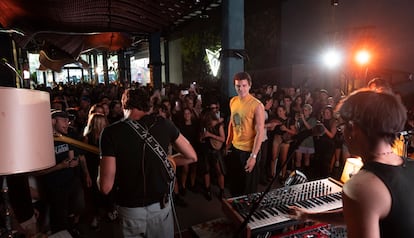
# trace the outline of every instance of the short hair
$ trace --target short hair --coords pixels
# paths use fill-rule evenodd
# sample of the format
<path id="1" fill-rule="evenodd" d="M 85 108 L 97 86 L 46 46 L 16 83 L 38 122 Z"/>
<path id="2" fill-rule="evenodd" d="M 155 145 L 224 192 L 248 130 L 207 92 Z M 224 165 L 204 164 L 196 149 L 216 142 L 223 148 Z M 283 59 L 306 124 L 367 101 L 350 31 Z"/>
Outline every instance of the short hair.
<path id="1" fill-rule="evenodd" d="M 352 121 L 358 125 L 367 137 L 370 143 L 371 149 L 375 149 L 375 147 L 381 139 L 390 144 L 393 145 L 398 133 L 403 130 L 407 119 L 407 111 L 405 107 L 399 99 L 394 94 L 385 92 L 380 92 L 367 89 L 361 89 L 354 92 L 342 100 L 337 107 L 340 117 L 346 122 Z"/>
<path id="2" fill-rule="evenodd" d="M 289 95 L 284 95 L 283 97 L 283 101 L 285 99 L 289 99 L 292 103 L 293 101 L 293 100 L 291 96 Z"/>
<path id="3" fill-rule="evenodd" d="M 145 90 L 140 88 L 136 89 L 131 88 L 124 91 L 123 95 L 121 100 L 123 109 L 132 109 L 134 108 L 142 111 L 147 112 L 150 110 L 150 99 L 149 95 Z"/>
<path id="4" fill-rule="evenodd" d="M 269 95 L 266 94 L 264 95 L 263 96 L 260 101 L 261 101 L 264 106 L 268 101 L 272 100 L 272 97 Z"/>
<path id="5" fill-rule="evenodd" d="M 233 79 L 233 83 L 235 83 L 236 80 L 247 80 L 249 84 L 250 87 L 252 84 L 252 80 L 250 75 L 246 72 L 239 72 L 235 74 Z"/>
<path id="6" fill-rule="evenodd" d="M 379 77 L 376 77 L 372 79 L 367 83 L 368 88 L 371 88 L 373 84 L 374 86 L 375 84 L 375 88 L 378 89 L 383 90 L 387 90 L 391 91 L 391 87 L 389 83 L 384 79 Z"/>
<path id="7" fill-rule="evenodd" d="M 276 108 L 276 111 L 278 108 L 282 108 L 286 113 L 287 111 L 287 109 L 285 105 L 283 105 L 279 104 Z"/>
<path id="8" fill-rule="evenodd" d="M 305 108 L 310 111 L 311 114 L 313 109 L 312 106 L 313 105 L 308 104 L 304 104 L 303 107 L 304 108 Z"/>

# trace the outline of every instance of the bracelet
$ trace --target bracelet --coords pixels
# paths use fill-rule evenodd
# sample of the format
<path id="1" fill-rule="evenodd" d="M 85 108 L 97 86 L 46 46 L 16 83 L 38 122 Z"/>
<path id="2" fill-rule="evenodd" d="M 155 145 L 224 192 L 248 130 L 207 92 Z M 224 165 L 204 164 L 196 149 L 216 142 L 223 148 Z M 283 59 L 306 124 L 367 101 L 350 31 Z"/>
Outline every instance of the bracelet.
<path id="1" fill-rule="evenodd" d="M 257 154 L 251 153 L 250 156 L 251 157 L 255 159 L 257 158 Z"/>

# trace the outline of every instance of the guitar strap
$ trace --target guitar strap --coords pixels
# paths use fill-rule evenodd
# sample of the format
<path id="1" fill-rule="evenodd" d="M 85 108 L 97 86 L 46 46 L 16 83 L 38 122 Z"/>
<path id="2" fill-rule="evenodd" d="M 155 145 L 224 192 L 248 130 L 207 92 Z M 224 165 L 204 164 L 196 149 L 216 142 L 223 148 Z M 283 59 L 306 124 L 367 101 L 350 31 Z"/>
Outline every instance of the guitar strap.
<path id="1" fill-rule="evenodd" d="M 153 137 L 151 133 L 141 125 L 138 121 L 127 119 L 124 120 L 138 135 L 151 149 L 157 156 L 161 161 L 164 166 L 170 180 L 171 181 L 173 181 L 175 177 L 174 169 L 170 163 L 167 158 L 167 154 L 157 140 Z"/>

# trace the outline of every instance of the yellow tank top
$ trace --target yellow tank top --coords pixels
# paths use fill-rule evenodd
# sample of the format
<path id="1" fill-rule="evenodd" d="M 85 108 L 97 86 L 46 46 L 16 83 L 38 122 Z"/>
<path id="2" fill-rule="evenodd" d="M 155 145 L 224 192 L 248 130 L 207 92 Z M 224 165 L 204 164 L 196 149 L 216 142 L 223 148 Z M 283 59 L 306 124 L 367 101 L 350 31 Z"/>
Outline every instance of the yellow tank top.
<path id="1" fill-rule="evenodd" d="M 243 99 L 238 96 L 233 97 L 230 101 L 231 119 L 232 120 L 233 132 L 232 144 L 236 148 L 243 151 L 252 151 L 254 140 L 256 135 L 254 117 L 254 112 L 256 108 L 261 102 L 250 94 Z"/>

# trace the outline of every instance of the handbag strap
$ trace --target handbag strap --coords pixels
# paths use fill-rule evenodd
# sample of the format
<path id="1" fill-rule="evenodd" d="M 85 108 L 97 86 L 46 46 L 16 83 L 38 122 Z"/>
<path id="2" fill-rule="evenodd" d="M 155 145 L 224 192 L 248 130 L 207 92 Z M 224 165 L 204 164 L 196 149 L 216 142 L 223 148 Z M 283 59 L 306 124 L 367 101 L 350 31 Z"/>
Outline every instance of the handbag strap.
<path id="1" fill-rule="evenodd" d="M 174 170 L 167 158 L 167 154 L 159 143 L 152 135 L 149 131 L 142 126 L 139 122 L 135 120 L 125 119 L 125 121 L 139 136 L 152 150 L 158 157 L 161 161 L 164 166 L 170 180 L 174 180 L 175 176 Z"/>

